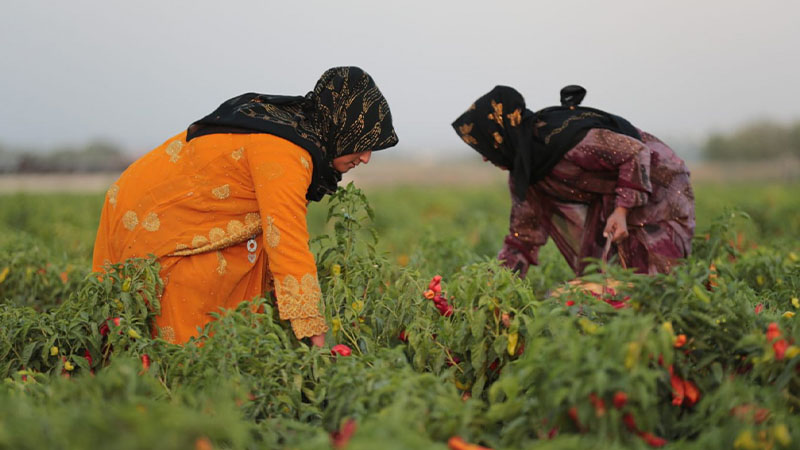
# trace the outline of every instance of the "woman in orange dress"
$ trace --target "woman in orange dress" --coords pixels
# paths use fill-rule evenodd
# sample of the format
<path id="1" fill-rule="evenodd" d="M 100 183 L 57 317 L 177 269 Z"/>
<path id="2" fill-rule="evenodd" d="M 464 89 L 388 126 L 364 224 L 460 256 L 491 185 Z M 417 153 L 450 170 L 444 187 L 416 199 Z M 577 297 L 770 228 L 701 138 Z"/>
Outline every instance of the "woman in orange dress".
<path id="1" fill-rule="evenodd" d="M 94 249 L 93 270 L 102 271 L 105 264 L 153 254 L 157 257 L 165 285 L 154 333 L 172 343 L 185 343 L 213 318 L 209 315 L 274 290 L 280 319 L 289 320 L 297 339 L 309 337 L 314 345 L 323 345 L 327 325 L 320 305 L 321 297 L 314 258 L 309 248 L 306 215 L 308 201 L 317 201 L 335 190 L 343 172 L 369 160 L 372 152 L 397 145 L 388 104 L 370 76 L 357 67 L 340 67 L 327 70 L 307 96 L 282 96 L 248 93 L 226 101 L 219 108 L 133 163 L 107 191 Z"/>

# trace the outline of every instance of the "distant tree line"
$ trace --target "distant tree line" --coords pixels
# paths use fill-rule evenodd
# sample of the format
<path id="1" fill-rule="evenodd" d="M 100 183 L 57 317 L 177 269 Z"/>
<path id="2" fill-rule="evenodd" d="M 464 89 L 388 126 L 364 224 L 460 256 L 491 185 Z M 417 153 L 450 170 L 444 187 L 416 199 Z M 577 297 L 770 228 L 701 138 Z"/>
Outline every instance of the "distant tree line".
<path id="1" fill-rule="evenodd" d="M 11 150 L 0 147 L 0 173 L 79 173 L 102 172 L 118 172 L 124 170 L 135 158 L 125 155 L 117 145 L 106 141 L 93 141 L 82 147 L 62 147 L 49 152 L 26 150 Z"/>
<path id="2" fill-rule="evenodd" d="M 758 121 L 747 124 L 728 134 L 712 134 L 706 142 L 703 148 L 703 156 L 709 160 L 758 160 L 771 159 L 792 156 L 800 158 L 800 121 L 788 125 L 784 125 L 769 121 Z"/>

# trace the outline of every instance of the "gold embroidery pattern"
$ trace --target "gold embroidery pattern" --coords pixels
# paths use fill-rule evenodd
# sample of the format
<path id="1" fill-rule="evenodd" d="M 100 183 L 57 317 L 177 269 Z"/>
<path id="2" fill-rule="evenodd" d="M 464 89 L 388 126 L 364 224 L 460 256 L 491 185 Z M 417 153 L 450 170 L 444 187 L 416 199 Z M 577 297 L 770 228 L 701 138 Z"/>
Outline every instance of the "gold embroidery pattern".
<path id="1" fill-rule="evenodd" d="M 589 111 L 590 112 L 585 112 L 575 116 L 573 116 L 564 121 L 561 126 L 557 128 L 547 135 L 545 139 L 545 144 L 549 144 L 551 138 L 556 135 L 562 132 L 566 129 L 570 122 L 583 119 L 589 117 L 600 117 L 600 118 L 604 117 L 600 114 Z"/>
<path id="2" fill-rule="evenodd" d="M 157 214 L 151 212 L 146 216 L 142 222 L 142 225 L 145 230 L 152 232 L 159 230 L 160 226 L 160 221 Z"/>
<path id="3" fill-rule="evenodd" d="M 221 251 L 217 251 L 216 254 L 218 261 L 218 266 L 216 270 L 219 275 L 223 275 L 226 273 L 227 265 L 228 264 L 223 255 Z"/>
<path id="4" fill-rule="evenodd" d="M 261 221 L 255 222 L 251 222 L 239 228 L 237 232 L 232 232 L 231 227 L 231 223 L 228 224 L 229 229 L 229 233 L 220 240 L 213 242 L 209 242 L 205 236 L 199 235 L 193 239 L 192 244 L 193 249 L 186 249 L 173 252 L 167 256 L 189 256 L 218 250 L 244 242 L 253 236 L 260 234 L 262 232 Z M 230 222 L 242 223 L 236 220 Z M 222 231 L 221 227 L 216 229 Z M 259 214 L 251 213 L 257 216 Z"/>
<path id="5" fill-rule="evenodd" d="M 178 243 L 176 246 L 176 251 L 179 251 L 189 249 L 190 247 L 185 244 Z"/>
<path id="6" fill-rule="evenodd" d="M 474 145 L 478 144 L 477 140 L 469 134 L 472 130 L 474 124 L 464 124 L 459 127 L 459 133 L 461 137 L 467 144 Z"/>
<path id="7" fill-rule="evenodd" d="M 114 207 L 116 206 L 117 202 L 117 198 L 120 188 L 117 184 L 112 184 L 109 188 L 107 192 L 107 194 L 108 202 Z"/>
<path id="8" fill-rule="evenodd" d="M 133 211 L 129 210 L 123 215 L 122 220 L 123 226 L 130 231 L 134 230 L 138 224 L 138 219 L 137 214 Z"/>
<path id="9" fill-rule="evenodd" d="M 513 112 L 506 115 L 507 119 L 508 117 L 509 122 L 512 127 L 517 126 L 521 123 L 521 110 L 522 109 L 518 108 Z"/>
<path id="10" fill-rule="evenodd" d="M 201 248 L 207 245 L 209 242 L 207 237 L 202 235 L 195 235 L 192 241 L 192 247 L 195 249 Z"/>
<path id="11" fill-rule="evenodd" d="M 238 161 L 244 156 L 244 147 L 240 147 L 239 149 L 235 150 L 231 153 L 231 157 L 235 160 Z"/>
<path id="12" fill-rule="evenodd" d="M 175 343 L 176 338 L 174 329 L 168 325 L 163 327 L 159 327 L 160 338 L 170 343 Z"/>
<path id="13" fill-rule="evenodd" d="M 502 103 L 497 103 L 492 99 L 491 104 L 494 112 L 487 115 L 490 120 L 494 120 L 502 129 L 504 127 L 502 118 L 503 114 L 503 107 Z"/>
<path id="14" fill-rule="evenodd" d="M 245 226 L 248 227 L 248 228 L 261 223 L 261 218 L 259 213 L 248 213 L 245 217 Z"/>
<path id="15" fill-rule="evenodd" d="M 167 147 L 165 151 L 170 157 L 170 162 L 175 163 L 180 159 L 180 153 L 183 147 L 183 142 L 179 140 L 175 140 L 170 143 Z"/>
<path id="16" fill-rule="evenodd" d="M 291 275 L 287 275 L 282 283 L 278 280 L 275 280 L 275 285 L 279 315 L 282 320 L 314 317 L 320 315 L 321 291 L 316 276 L 308 273 L 304 275 L 299 283 L 295 277 Z"/>
<path id="17" fill-rule="evenodd" d="M 328 327 L 324 317 L 320 316 L 315 317 L 292 319 L 291 322 L 292 328 L 297 339 L 318 335 L 327 332 Z"/>
<path id="18" fill-rule="evenodd" d="M 232 220 L 228 222 L 227 226 L 227 230 L 228 234 L 233 235 L 238 235 L 242 233 L 243 233 L 244 228 L 244 224 L 240 221 L 236 220 Z"/>
<path id="19" fill-rule="evenodd" d="M 308 160 L 304 157 L 301 156 L 300 159 L 302 165 L 306 170 L 310 169 L 310 164 Z"/>
<path id="20" fill-rule="evenodd" d="M 212 190 L 212 195 L 216 198 L 220 200 L 222 200 L 227 199 L 230 195 L 230 188 L 229 184 L 226 184 L 213 189 Z"/>
<path id="21" fill-rule="evenodd" d="M 503 139 L 502 135 L 498 132 L 494 132 L 493 135 L 495 141 L 494 144 L 494 148 L 498 148 L 503 141 Z"/>
<path id="22" fill-rule="evenodd" d="M 222 230 L 224 229 L 217 227 L 213 227 L 209 232 L 209 237 L 211 242 L 215 243 L 220 241 L 224 239 L 225 237 L 225 230 Z"/>
<path id="23" fill-rule="evenodd" d="M 268 245 L 272 248 L 278 247 L 280 240 L 280 234 L 279 229 L 275 226 L 274 221 L 272 217 L 268 215 L 267 218 L 267 227 L 265 231 L 265 235 Z"/>

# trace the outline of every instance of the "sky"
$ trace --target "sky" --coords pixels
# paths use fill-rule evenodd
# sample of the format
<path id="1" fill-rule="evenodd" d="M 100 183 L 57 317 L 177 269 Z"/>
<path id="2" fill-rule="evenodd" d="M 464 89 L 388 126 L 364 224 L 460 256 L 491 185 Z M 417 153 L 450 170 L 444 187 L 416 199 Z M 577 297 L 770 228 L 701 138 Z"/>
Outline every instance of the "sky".
<path id="1" fill-rule="evenodd" d="M 475 99 L 498 84 L 512 85 L 525 96 L 528 107 L 533 110 L 558 103 L 558 90 L 566 84 L 581 84 L 589 90 L 583 104 L 615 113 L 679 147 L 701 142 L 708 133 L 729 131 L 749 121 L 764 118 L 784 122 L 800 120 L 800 25 L 800 3 L 795 0 L 643 0 L 481 1 L 457 0 L 356 1 L 141 0 L 134 2 L 110 1 L 4 0 L 0 22 L 0 146 L 46 149 L 106 138 L 134 154 L 142 154 L 213 110 L 224 100 L 244 92 L 301 95 L 312 89 L 319 76 L 330 66 L 358 65 L 371 74 L 388 100 L 400 142 L 397 153 L 410 156 L 455 155 L 468 150 L 449 126 Z"/>

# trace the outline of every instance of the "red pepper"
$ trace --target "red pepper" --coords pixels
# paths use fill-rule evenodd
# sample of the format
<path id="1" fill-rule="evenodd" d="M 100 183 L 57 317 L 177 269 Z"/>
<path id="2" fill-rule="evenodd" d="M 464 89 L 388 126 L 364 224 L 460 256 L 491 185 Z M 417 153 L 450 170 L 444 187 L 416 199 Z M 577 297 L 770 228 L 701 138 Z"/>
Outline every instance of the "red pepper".
<path id="1" fill-rule="evenodd" d="M 356 430 L 357 426 L 356 422 L 352 419 L 348 419 L 341 427 L 339 431 L 334 432 L 330 435 L 333 447 L 337 449 L 344 448 L 349 441 Z"/>
<path id="2" fill-rule="evenodd" d="M 627 402 L 628 398 L 626 393 L 622 391 L 617 391 L 614 395 L 613 399 L 613 403 L 616 409 L 618 409 L 618 410 L 623 408 Z"/>
<path id="3" fill-rule="evenodd" d="M 570 307 L 574 305 L 576 303 L 572 300 L 569 300 L 565 302 L 566 306 Z"/>
<path id="4" fill-rule="evenodd" d="M 688 380 L 684 380 L 684 384 L 685 402 L 687 406 L 692 406 L 697 403 L 700 397 L 700 392 L 696 385 L 692 382 Z"/>
<path id="5" fill-rule="evenodd" d="M 339 344 L 331 348 L 331 354 L 334 356 L 338 355 L 343 356 L 350 356 L 351 354 L 351 350 L 347 345 L 341 344 Z"/>
<path id="6" fill-rule="evenodd" d="M 670 376 L 670 380 L 673 392 L 672 393 L 673 397 L 672 404 L 676 406 L 679 406 L 683 403 L 685 394 L 684 389 L 684 383 L 682 379 L 677 375 L 673 372 L 673 368 L 671 365 L 668 369 Z"/>
<path id="7" fill-rule="evenodd" d="M 492 450 L 489 448 L 474 444 L 470 444 L 465 441 L 459 436 L 452 436 L 448 441 L 448 448 L 451 450 Z"/>
<path id="8" fill-rule="evenodd" d="M 405 330 L 403 330 L 399 333 L 398 338 L 400 341 L 408 343 L 408 338 Z"/>
<path id="9" fill-rule="evenodd" d="M 761 303 L 759 303 L 755 308 L 754 310 L 756 315 L 757 315 L 763 311 L 764 307 L 765 306 Z"/>
<path id="10" fill-rule="evenodd" d="M 602 417 L 605 415 L 606 411 L 604 400 L 593 393 L 590 393 L 589 396 L 590 401 L 593 405 L 595 409 L 596 415 L 598 417 Z"/>
<path id="11" fill-rule="evenodd" d="M 772 342 L 775 339 L 781 336 L 781 332 L 777 323 L 773 322 L 768 325 L 768 326 L 766 334 L 766 339 L 767 337 L 768 342 Z"/>
<path id="12" fill-rule="evenodd" d="M 149 370 L 151 361 L 149 356 L 147 354 L 143 354 L 141 357 L 142 366 L 145 371 Z"/>
<path id="13" fill-rule="evenodd" d="M 629 431 L 634 432 L 638 432 L 638 429 L 633 416 L 631 413 L 626 413 L 623 417 L 623 421 Z"/>
<path id="14" fill-rule="evenodd" d="M 683 346 L 686 342 L 687 338 L 685 334 L 681 334 L 676 337 L 674 344 L 673 344 L 675 348 L 679 348 Z"/>
<path id="15" fill-rule="evenodd" d="M 773 343 L 773 349 L 775 353 L 776 360 L 780 360 L 784 359 L 786 350 L 789 346 L 788 342 L 784 339 L 781 339 Z"/>
<path id="16" fill-rule="evenodd" d="M 646 443 L 652 447 L 661 447 L 667 444 L 667 441 L 664 439 L 647 432 L 641 432 L 639 435 Z"/>

